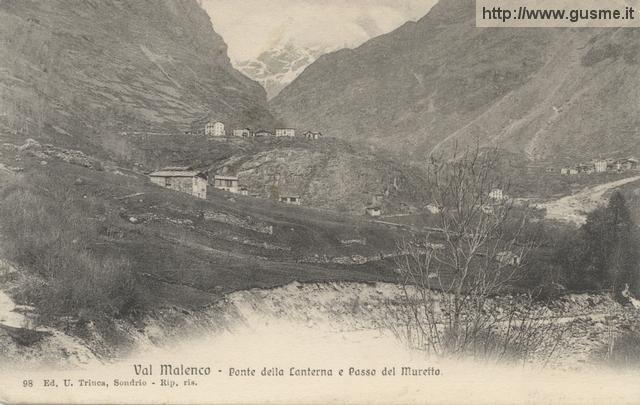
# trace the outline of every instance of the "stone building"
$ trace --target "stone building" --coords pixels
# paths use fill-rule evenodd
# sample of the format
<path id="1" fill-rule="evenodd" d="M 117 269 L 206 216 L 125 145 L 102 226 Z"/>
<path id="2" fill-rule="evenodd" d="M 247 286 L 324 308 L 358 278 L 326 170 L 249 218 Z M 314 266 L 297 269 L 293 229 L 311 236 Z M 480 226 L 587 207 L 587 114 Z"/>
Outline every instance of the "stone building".
<path id="1" fill-rule="evenodd" d="M 380 194 L 375 194 L 377 195 L 372 196 L 371 203 L 370 205 L 366 207 L 365 212 L 368 216 L 374 217 L 378 217 L 382 215 L 382 206 L 384 198 L 384 195 Z"/>
<path id="2" fill-rule="evenodd" d="M 247 128 L 243 128 L 245 129 L 234 129 L 233 132 L 233 136 L 235 137 L 244 138 L 248 138 L 252 137 L 252 134 L 251 129 Z"/>
<path id="3" fill-rule="evenodd" d="M 237 176 L 217 175 L 214 178 L 214 188 L 238 194 L 240 192 L 239 179 Z"/>
<path id="4" fill-rule="evenodd" d="M 602 173 L 607 171 L 607 167 L 608 165 L 606 160 L 595 160 L 594 163 L 595 172 L 598 173 Z"/>
<path id="5" fill-rule="evenodd" d="M 281 195 L 279 199 L 280 201 L 281 202 L 294 205 L 301 205 L 301 199 L 299 195 Z"/>
<path id="6" fill-rule="evenodd" d="M 206 124 L 205 129 L 205 136 L 219 137 L 223 137 L 226 135 L 224 122 L 223 123 L 219 121 L 211 121 Z"/>
<path id="7" fill-rule="evenodd" d="M 317 140 L 321 139 L 323 133 L 319 132 L 308 131 L 303 134 L 303 137 L 309 140 Z"/>
<path id="8" fill-rule="evenodd" d="M 291 128 L 280 128 L 275 130 L 275 136 L 278 137 L 295 137 L 296 131 L 295 129 Z"/>
<path id="9" fill-rule="evenodd" d="M 519 266 L 521 263 L 521 257 L 510 251 L 503 251 L 496 254 L 496 260 L 501 263 L 506 265 L 515 266 Z"/>
<path id="10" fill-rule="evenodd" d="M 273 135 L 273 133 L 269 131 L 265 130 L 259 130 L 255 132 L 254 136 L 257 137 L 272 137 Z"/>
<path id="11" fill-rule="evenodd" d="M 499 201 L 506 199 L 506 197 L 504 194 L 502 189 L 496 188 L 489 193 L 489 197 L 494 200 Z"/>
<path id="12" fill-rule="evenodd" d="M 208 182 L 206 173 L 200 172 L 188 167 L 167 167 L 163 169 L 149 174 L 151 182 L 160 186 L 192 195 L 199 198 L 206 199 L 207 195 L 207 184 Z"/>
<path id="13" fill-rule="evenodd" d="M 382 208 L 379 206 L 369 206 L 368 208 L 367 206 L 365 211 L 368 216 L 373 217 L 380 217 L 382 214 Z"/>

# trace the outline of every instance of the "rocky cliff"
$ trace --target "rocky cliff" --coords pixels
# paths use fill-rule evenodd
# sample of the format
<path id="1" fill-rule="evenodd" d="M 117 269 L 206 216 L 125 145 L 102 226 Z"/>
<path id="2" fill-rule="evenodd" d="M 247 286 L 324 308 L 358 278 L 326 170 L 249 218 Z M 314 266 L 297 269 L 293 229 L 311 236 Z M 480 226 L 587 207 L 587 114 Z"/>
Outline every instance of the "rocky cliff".
<path id="1" fill-rule="evenodd" d="M 58 143 L 88 144 L 109 150 L 116 134 L 132 130 L 177 131 L 188 127 L 194 121 L 210 115 L 231 125 L 266 126 L 274 123 L 267 109 L 265 91 L 257 84 L 232 68 L 227 53 L 227 47 L 222 38 L 214 32 L 208 15 L 195 0 L 107 0 L 74 2 L 62 0 L 3 0 L 0 4 L 0 109 L 0 131 L 6 135 L 26 135 Z"/>

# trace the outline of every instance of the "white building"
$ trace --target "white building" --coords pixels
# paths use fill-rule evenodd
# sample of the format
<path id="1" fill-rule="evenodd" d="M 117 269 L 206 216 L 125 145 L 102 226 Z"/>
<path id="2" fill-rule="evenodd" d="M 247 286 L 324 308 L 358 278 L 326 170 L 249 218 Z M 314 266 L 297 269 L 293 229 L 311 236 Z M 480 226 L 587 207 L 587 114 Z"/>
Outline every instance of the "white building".
<path id="1" fill-rule="evenodd" d="M 494 188 L 489 194 L 489 197 L 494 200 L 499 201 L 500 201 L 506 198 L 505 197 L 503 193 L 503 190 L 498 188 Z"/>
<path id="2" fill-rule="evenodd" d="M 428 204 L 426 207 L 427 210 L 432 214 L 437 214 L 441 213 L 441 208 L 434 204 Z"/>
<path id="3" fill-rule="evenodd" d="M 205 129 L 205 135 L 215 137 L 221 137 L 225 136 L 225 127 L 224 123 L 218 121 L 214 122 L 215 121 L 211 121 L 206 124 Z"/>
<path id="4" fill-rule="evenodd" d="M 379 206 L 369 206 L 368 208 L 367 206 L 365 211 L 368 216 L 373 217 L 380 217 L 382 214 L 382 208 Z"/>
<path id="5" fill-rule="evenodd" d="M 214 188 L 234 193 L 240 193 L 239 178 L 235 176 L 215 175 L 214 180 Z"/>
<path id="6" fill-rule="evenodd" d="M 275 136 L 278 137 L 295 137 L 296 132 L 295 129 L 289 128 L 280 128 L 275 130 Z"/>
<path id="7" fill-rule="evenodd" d="M 595 172 L 598 173 L 602 173 L 607 171 L 608 164 L 606 160 L 598 160 L 594 161 Z"/>
<path id="8" fill-rule="evenodd" d="M 254 134 L 254 136 L 258 138 L 263 137 L 269 137 L 273 136 L 273 133 L 269 132 L 271 131 L 263 130 L 262 129 L 257 131 Z"/>
<path id="9" fill-rule="evenodd" d="M 317 140 L 321 139 L 323 133 L 319 132 L 308 131 L 303 134 L 304 139 L 305 138 L 311 140 Z"/>
<path id="10" fill-rule="evenodd" d="M 300 196 L 296 195 L 283 195 L 281 196 L 280 197 L 280 202 L 281 202 L 294 205 L 301 205 L 301 201 Z"/>
<path id="11" fill-rule="evenodd" d="M 510 251 L 504 251 L 497 253 L 496 258 L 497 261 L 503 264 L 513 266 L 519 266 L 521 263 L 521 257 Z"/>
<path id="12" fill-rule="evenodd" d="M 234 129 L 233 132 L 233 136 L 236 137 L 244 138 L 248 138 L 252 136 L 252 133 L 250 129 L 249 128 L 245 128 L 243 129 Z"/>

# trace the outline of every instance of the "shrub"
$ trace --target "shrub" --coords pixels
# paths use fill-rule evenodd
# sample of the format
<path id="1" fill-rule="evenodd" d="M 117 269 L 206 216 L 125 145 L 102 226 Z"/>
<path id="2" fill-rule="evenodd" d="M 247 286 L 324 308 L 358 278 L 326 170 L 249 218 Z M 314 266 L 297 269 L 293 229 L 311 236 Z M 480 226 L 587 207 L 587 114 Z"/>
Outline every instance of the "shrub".
<path id="1" fill-rule="evenodd" d="M 404 300 L 393 315 L 400 327 L 392 326 L 394 334 L 411 346 L 439 356 L 467 356 L 505 360 L 517 358 L 527 360 L 542 346 L 549 348 L 544 352 L 551 357 L 564 329 L 544 320 L 543 314 L 534 303 L 530 293 L 513 297 L 509 293 L 519 279 L 523 278 L 530 253 L 537 245 L 536 237 L 538 232 L 529 223 L 527 210 L 517 208 L 509 199 L 491 196 L 496 189 L 508 191 L 508 185 L 495 172 L 496 153 L 484 153 L 477 148 L 449 158 L 432 157 L 428 179 L 432 197 L 441 210 L 434 232 L 426 236 L 425 240 L 403 241 L 399 243 L 396 264 L 402 282 Z"/>
<path id="2" fill-rule="evenodd" d="M 23 181 L 6 189 L 0 203 L 0 215 L 4 254 L 30 272 L 36 278 L 23 285 L 19 294 L 21 299 L 36 306 L 42 322 L 47 322 L 62 316 L 77 317 L 85 321 L 105 317 L 118 317 L 127 315 L 144 305 L 143 294 L 127 259 L 105 254 L 100 255 L 91 250 L 91 244 L 98 236 L 98 223 L 90 218 L 91 211 L 105 211 L 103 206 L 93 206 L 83 198 L 75 197 L 65 185 L 53 179 L 44 176 L 31 178 L 29 182 Z"/>

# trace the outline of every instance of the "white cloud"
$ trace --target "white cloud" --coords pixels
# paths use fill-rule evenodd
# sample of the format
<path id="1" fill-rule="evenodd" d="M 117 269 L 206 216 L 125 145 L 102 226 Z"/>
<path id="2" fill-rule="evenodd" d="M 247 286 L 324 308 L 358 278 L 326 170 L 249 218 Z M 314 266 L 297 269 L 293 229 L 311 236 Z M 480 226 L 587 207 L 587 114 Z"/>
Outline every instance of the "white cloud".
<path id="1" fill-rule="evenodd" d="M 342 47 L 355 47 L 372 37 L 391 31 L 407 21 L 419 19 L 426 14 L 436 0 L 289 0 L 203 0 L 203 6 L 210 15 L 215 29 L 225 40 L 229 46 L 229 54 L 233 61 L 252 59 L 264 51 L 289 40 L 300 46 L 329 48 Z"/>

